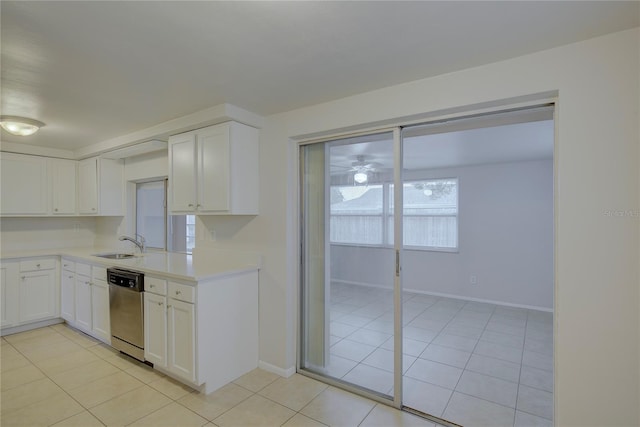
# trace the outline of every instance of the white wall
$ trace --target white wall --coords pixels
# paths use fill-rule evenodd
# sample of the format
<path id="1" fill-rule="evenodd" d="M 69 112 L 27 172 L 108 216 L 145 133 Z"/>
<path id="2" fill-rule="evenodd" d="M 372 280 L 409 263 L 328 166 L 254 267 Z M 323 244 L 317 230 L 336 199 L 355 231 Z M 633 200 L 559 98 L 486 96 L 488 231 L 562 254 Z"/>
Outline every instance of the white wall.
<path id="1" fill-rule="evenodd" d="M 96 218 L 88 217 L 46 217 L 26 218 L 2 218 L 0 221 L 1 253 L 14 251 L 48 249 L 52 249 L 64 247 L 93 247 L 97 232 Z"/>
<path id="2" fill-rule="evenodd" d="M 555 157 L 557 166 L 556 191 L 556 276 L 555 301 L 556 325 L 556 421 L 558 425 L 638 425 L 640 324 L 638 313 L 639 293 L 639 215 L 607 216 L 608 212 L 639 212 L 639 134 L 639 30 L 635 29 L 488 65 L 382 89 L 269 117 L 261 133 L 261 213 L 226 240 L 208 241 L 207 245 L 218 247 L 249 247 L 265 254 L 265 265 L 260 274 L 260 356 L 262 361 L 284 371 L 295 365 L 298 270 L 297 243 L 297 192 L 296 145 L 290 141 L 290 137 L 359 127 L 411 117 L 439 116 L 444 112 L 461 111 L 474 104 L 494 105 L 540 93 L 558 93 L 558 134 Z"/>
<path id="3" fill-rule="evenodd" d="M 403 285 L 405 290 L 446 295 L 551 310 L 553 309 L 553 160 L 541 160 L 433 170 L 420 176 L 427 178 L 444 178 L 457 177 L 459 181 L 459 249 L 457 253 L 413 250 L 405 250 L 403 262 Z M 371 248 L 333 245 L 331 249 L 331 280 L 392 287 L 395 257 L 392 249 Z M 477 284 L 470 284 L 471 275 L 477 276 Z"/>

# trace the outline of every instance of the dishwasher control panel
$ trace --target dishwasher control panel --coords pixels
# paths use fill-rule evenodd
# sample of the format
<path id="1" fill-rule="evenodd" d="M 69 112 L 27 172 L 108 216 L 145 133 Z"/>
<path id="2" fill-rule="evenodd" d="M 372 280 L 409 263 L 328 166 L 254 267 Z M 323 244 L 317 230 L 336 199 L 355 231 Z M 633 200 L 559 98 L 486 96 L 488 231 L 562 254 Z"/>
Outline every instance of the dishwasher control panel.
<path id="1" fill-rule="evenodd" d="M 126 270 L 118 268 L 109 268 L 107 271 L 107 278 L 109 283 L 116 286 L 127 288 L 141 292 L 144 290 L 144 274 L 140 272 Z"/>

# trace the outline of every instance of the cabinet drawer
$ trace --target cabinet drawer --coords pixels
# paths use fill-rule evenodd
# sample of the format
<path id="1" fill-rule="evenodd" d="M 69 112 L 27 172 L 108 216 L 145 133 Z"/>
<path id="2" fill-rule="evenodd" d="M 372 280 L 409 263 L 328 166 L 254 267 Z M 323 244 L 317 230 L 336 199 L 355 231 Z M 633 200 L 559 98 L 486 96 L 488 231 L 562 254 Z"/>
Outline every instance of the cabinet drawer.
<path id="1" fill-rule="evenodd" d="M 91 277 L 91 266 L 88 264 L 76 263 L 76 273 L 82 275 Z"/>
<path id="2" fill-rule="evenodd" d="M 52 259 L 41 259 L 37 260 L 30 260 L 20 261 L 20 272 L 35 271 L 42 270 L 55 269 L 56 265 L 56 260 Z"/>
<path id="3" fill-rule="evenodd" d="M 61 262 L 62 268 L 62 269 L 71 272 L 75 272 L 75 262 L 64 259 L 63 258 Z"/>
<path id="4" fill-rule="evenodd" d="M 175 299 L 191 303 L 195 303 L 195 288 L 192 286 L 177 283 L 173 282 L 169 282 L 169 289 L 168 296 Z"/>
<path id="5" fill-rule="evenodd" d="M 144 281 L 145 292 L 148 292 L 160 295 L 166 295 L 167 291 L 167 282 L 166 280 L 145 276 Z"/>
<path id="6" fill-rule="evenodd" d="M 102 267 L 94 266 L 92 268 L 93 275 L 92 273 L 92 278 L 95 279 L 102 280 L 106 282 L 107 281 L 107 277 L 106 268 Z"/>

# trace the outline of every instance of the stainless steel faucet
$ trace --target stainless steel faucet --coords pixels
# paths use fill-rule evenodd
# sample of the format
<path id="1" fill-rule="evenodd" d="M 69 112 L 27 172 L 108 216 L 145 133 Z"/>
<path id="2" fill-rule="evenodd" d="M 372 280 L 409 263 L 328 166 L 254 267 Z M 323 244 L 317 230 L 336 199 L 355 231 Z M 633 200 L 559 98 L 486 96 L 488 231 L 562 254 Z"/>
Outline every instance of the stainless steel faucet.
<path id="1" fill-rule="evenodd" d="M 145 240 L 143 236 L 138 234 L 134 234 L 138 239 L 123 235 L 119 237 L 119 240 L 122 241 L 126 240 L 131 242 L 137 246 L 140 250 L 141 254 L 145 252 Z"/>

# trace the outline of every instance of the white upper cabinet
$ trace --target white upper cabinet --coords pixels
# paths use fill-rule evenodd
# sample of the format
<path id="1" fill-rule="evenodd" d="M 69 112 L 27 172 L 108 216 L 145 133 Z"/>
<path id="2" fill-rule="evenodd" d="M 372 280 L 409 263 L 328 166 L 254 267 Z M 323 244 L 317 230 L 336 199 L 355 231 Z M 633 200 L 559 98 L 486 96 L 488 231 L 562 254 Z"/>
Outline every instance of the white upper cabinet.
<path id="1" fill-rule="evenodd" d="M 77 162 L 71 160 L 53 159 L 49 159 L 49 168 L 51 180 L 52 212 L 53 215 L 72 215 L 76 214 L 76 192 L 77 170 Z"/>
<path id="2" fill-rule="evenodd" d="M 0 152 L 1 193 L 0 216 L 61 216 L 90 215 L 117 216 L 124 215 L 124 166 L 122 161 L 95 157 L 80 161 L 50 158 L 30 155 L 8 153 Z"/>
<path id="3" fill-rule="evenodd" d="M 258 141 L 259 133 L 257 129 L 235 122 L 229 122 L 173 136 L 169 140 L 169 161 L 170 211 L 175 214 L 193 213 L 207 215 L 226 215 L 230 214 L 249 215 L 257 215 L 259 204 L 259 148 Z"/>
<path id="4" fill-rule="evenodd" d="M 198 210 L 205 212 L 226 212 L 230 210 L 230 158 L 229 154 L 230 148 L 229 127 L 224 125 L 205 129 L 197 135 L 198 147 L 197 166 L 198 174 L 196 187 L 198 191 Z"/>
<path id="5" fill-rule="evenodd" d="M 88 215 L 119 216 L 124 215 L 124 167 L 122 161 L 118 160 L 106 159 L 95 157 L 80 161 L 78 164 L 78 201 L 79 213 L 82 215 Z"/>
<path id="6" fill-rule="evenodd" d="M 0 214 L 5 215 L 25 216 L 30 215 L 46 215 L 48 211 L 48 200 L 49 195 L 47 167 L 47 159 L 42 157 L 5 153 L 0 153 L 0 179 L 1 195 Z"/>
<path id="7" fill-rule="evenodd" d="M 196 183 L 197 175 L 195 166 L 196 162 L 196 135 L 192 133 L 174 136 L 170 138 L 169 151 L 170 166 L 169 175 L 171 194 L 171 205 L 170 207 L 172 212 L 191 212 L 195 211 L 197 203 Z"/>
<path id="8" fill-rule="evenodd" d="M 98 158 L 91 158 L 79 162 L 78 167 L 78 205 L 80 214 L 98 214 L 98 197 L 97 193 L 98 189 L 97 174 L 97 168 Z"/>

